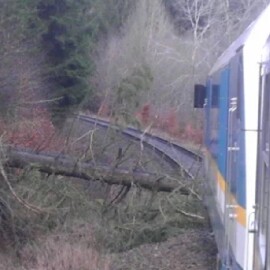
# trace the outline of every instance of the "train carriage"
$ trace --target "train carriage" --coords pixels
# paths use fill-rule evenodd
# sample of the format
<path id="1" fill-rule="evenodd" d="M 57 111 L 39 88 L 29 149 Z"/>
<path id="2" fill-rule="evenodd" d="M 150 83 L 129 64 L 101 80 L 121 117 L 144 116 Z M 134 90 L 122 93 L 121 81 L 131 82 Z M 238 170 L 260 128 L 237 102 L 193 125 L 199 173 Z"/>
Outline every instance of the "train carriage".
<path id="1" fill-rule="evenodd" d="M 203 107 L 205 114 L 205 165 L 207 177 L 205 199 L 210 215 L 217 242 L 219 253 L 219 269 L 243 269 L 247 270 L 260 269 L 270 269 L 270 260 L 266 260 L 270 249 L 268 245 L 270 235 L 269 178 L 269 114 L 270 64 L 269 60 L 270 14 L 270 4 L 265 10 L 227 50 L 222 54 L 213 67 L 207 79 L 206 87 L 199 85 L 195 85 L 195 107 Z"/>
<path id="2" fill-rule="evenodd" d="M 255 226 L 254 261 L 254 269 L 264 270 L 262 269 L 270 269 L 270 169 L 269 160 L 270 154 L 269 150 L 270 136 L 270 37 L 262 51 L 262 59 L 260 67 L 259 111 L 258 135 L 258 150 L 256 184 L 256 197 Z"/>

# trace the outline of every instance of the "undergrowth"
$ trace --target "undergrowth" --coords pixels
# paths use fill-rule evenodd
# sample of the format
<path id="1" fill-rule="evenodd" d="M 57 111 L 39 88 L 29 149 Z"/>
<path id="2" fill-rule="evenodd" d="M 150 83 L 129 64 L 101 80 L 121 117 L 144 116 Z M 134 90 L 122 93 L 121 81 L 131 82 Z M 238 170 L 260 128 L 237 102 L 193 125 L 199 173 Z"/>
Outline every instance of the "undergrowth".
<path id="1" fill-rule="evenodd" d="M 133 188 L 125 200 L 121 203 L 110 207 L 102 216 L 102 222 L 103 226 L 99 228 L 97 236 L 100 243 L 112 252 L 122 252 L 146 243 L 153 243 L 165 241 L 169 238 L 184 232 L 188 228 L 192 228 L 205 225 L 204 215 L 201 203 L 193 198 L 177 194 L 153 193 L 141 190 L 137 188 Z M 192 212 L 195 216 L 187 216 Z"/>
<path id="2" fill-rule="evenodd" d="M 139 187 L 124 188 L 120 186 L 109 186 L 99 182 L 93 183 L 75 179 L 43 174 L 36 169 L 30 167 L 23 170 L 5 168 L 5 174 L 10 186 L 4 181 L 3 171 L 0 176 L 0 240 L 2 244 L 0 254 L 9 259 L 1 260 L 0 269 L 75 269 L 101 269 L 105 270 L 109 268 L 112 253 L 122 252 L 143 244 L 163 241 L 184 232 L 186 228 L 205 226 L 205 214 L 199 197 L 182 195 L 176 191 L 170 194 L 152 192 L 143 190 Z M 121 138 L 118 133 L 112 130 L 105 134 L 92 127 L 88 135 L 79 140 L 79 133 L 86 134 L 85 125 L 83 129 L 75 126 L 76 133 L 70 132 L 70 136 L 75 139 L 69 142 L 71 146 L 68 150 L 74 153 L 78 153 L 81 146 L 71 143 L 80 141 L 83 146 L 89 150 L 89 144 L 91 143 L 90 151 L 79 157 L 92 162 L 107 162 L 110 166 L 115 165 L 115 159 L 120 146 L 122 149 L 122 162 L 116 165 L 127 167 L 136 165 L 140 170 L 149 170 L 157 172 L 169 171 L 164 162 L 153 156 L 152 151 L 140 148 L 138 142 L 129 146 L 129 141 Z M 171 177 L 178 178 L 180 184 L 181 175 L 171 169 Z M 2 155 L 1 162 L 5 161 Z"/>

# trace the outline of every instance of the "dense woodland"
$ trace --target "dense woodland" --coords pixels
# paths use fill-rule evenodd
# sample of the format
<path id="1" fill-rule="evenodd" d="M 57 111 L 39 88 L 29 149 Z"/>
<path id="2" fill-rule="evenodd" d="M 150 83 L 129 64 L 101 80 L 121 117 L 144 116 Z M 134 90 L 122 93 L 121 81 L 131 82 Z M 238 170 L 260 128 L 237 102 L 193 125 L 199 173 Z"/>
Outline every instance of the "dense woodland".
<path id="1" fill-rule="evenodd" d="M 219 0 L 195 1 L 180 0 L 148 1 L 111 0 L 107 2 L 94 0 L 70 1 L 66 0 L 34 1 L 28 0 L 20 1 L 3 1 L 1 12 L 1 90 L 1 102 L 6 104 L 0 108 L 6 112 L 5 106 L 13 107 L 9 102 L 23 86 L 18 85 L 17 81 L 23 81 L 35 86 L 33 95 L 42 99 L 56 100 L 48 104 L 54 113 L 60 113 L 82 103 L 84 107 L 94 111 L 98 110 L 103 101 L 113 112 L 117 106 L 130 107 L 124 103 L 132 104 L 130 113 L 148 103 L 152 105 L 162 103 L 164 108 L 173 106 L 181 114 L 181 107 L 190 107 L 193 81 L 203 81 L 212 63 L 220 53 L 256 16 L 266 3 L 262 0 L 252 1 L 223 1 Z M 122 112 L 126 108 L 118 108 Z M 105 102 L 106 96 L 110 100 Z"/>
<path id="2" fill-rule="evenodd" d="M 1 51 L 3 70 L 8 62 L 11 71 L 16 65 L 23 74 L 26 68 L 30 69 L 28 60 L 34 62 L 31 70 L 22 76 L 31 76 L 30 80 L 35 81 L 41 85 L 35 91 L 43 97 L 50 99 L 56 99 L 52 107 L 54 109 L 64 109 L 79 104 L 88 96 L 89 101 L 94 95 L 95 90 L 91 79 L 95 71 L 95 65 L 93 57 L 99 38 L 119 29 L 122 25 L 132 6 L 128 1 L 118 0 L 107 3 L 93 0 L 94 1 L 59 1 L 55 0 L 49 1 L 13 1 L 4 2 L 1 12 L 1 41 L 3 45 Z M 1 74 L 2 83 L 7 87 L 11 88 L 5 76 Z M 16 59 L 21 58 L 23 62 L 19 68 Z M 8 96 L 13 95 L 8 91 L 3 91 L 2 87 L 3 95 Z M 37 74 L 40 74 L 42 81 L 38 81 Z"/>
<path id="3" fill-rule="evenodd" d="M 190 226 L 173 215 L 181 213 L 191 218 L 195 228 L 201 221 L 200 201 L 180 200 L 153 193 L 145 195 L 143 201 L 140 189 L 121 191 L 126 200 L 124 204 L 115 206 L 107 202 L 112 193 L 105 187 L 105 198 L 93 198 L 86 191 L 85 186 L 75 188 L 72 181 L 66 181 L 61 177 L 52 174 L 44 175 L 30 165 L 24 170 L 5 168 L 6 152 L 3 146 L 7 144 L 39 151 L 44 150 L 79 155 L 80 161 L 96 160 L 86 155 L 86 151 L 97 149 L 107 156 L 101 160 L 112 163 L 111 152 L 115 156 L 119 148 L 112 148 L 109 154 L 111 134 L 103 140 L 98 132 L 94 141 L 94 131 L 87 131 L 79 126 L 74 134 L 71 130 L 70 115 L 80 112 L 94 114 L 111 119 L 121 125 L 133 124 L 147 130 L 153 128 L 164 131 L 184 141 L 188 139 L 197 144 L 201 142 L 202 123 L 200 113 L 193 109 L 193 83 L 203 83 L 212 65 L 222 52 L 256 17 L 270 1 L 266 0 L 53 0 L 1 0 L 0 19 L 0 228 L 0 261 L 12 261 L 2 269 L 31 269 L 37 269 L 34 263 L 42 265 L 39 269 L 109 269 L 107 256 L 100 255 L 104 248 L 108 252 L 122 251 L 147 242 L 157 242 L 177 233 L 180 226 Z M 59 246 L 75 251 L 67 243 L 74 242 L 73 235 L 77 240 L 79 233 L 85 237 L 81 244 L 77 243 L 75 257 L 81 262 L 76 267 L 67 265 L 59 268 L 56 260 L 49 268 L 44 266 L 53 251 L 61 257 L 75 255 L 57 253 Z M 81 247 L 87 251 L 90 245 L 92 254 L 89 259 L 100 261 L 99 267 L 83 268 L 89 256 L 81 251 Z M 15 268 L 22 261 L 28 261 L 23 268 Z M 39 254 L 37 246 L 47 252 Z M 73 146 L 83 138 L 81 145 Z M 31 253 L 36 254 L 37 259 L 30 257 Z M 89 242 L 96 244 L 93 250 Z M 54 234 L 61 235 L 55 240 Z M 150 163 L 147 157 L 144 164 Z M 128 145 L 126 151 L 133 148 Z M 66 235 L 72 235 L 67 240 Z M 43 241 L 44 234 L 47 240 Z"/>
<path id="4" fill-rule="evenodd" d="M 2 4 L 0 25 L 1 33 L 1 60 L 0 71 L 1 81 L 1 113 L 13 114 L 16 109 L 14 98 L 19 103 L 42 100 L 51 100 L 46 105 L 55 118 L 82 107 L 96 113 L 100 109 L 103 114 L 120 114 L 130 120 L 140 111 L 150 109 L 161 118 L 181 116 L 182 121 L 192 121 L 192 87 L 195 82 L 203 82 L 210 67 L 220 53 L 256 16 L 268 2 L 261 0 L 254 1 L 214 0 L 200 1 L 176 0 L 150 1 L 112 0 L 108 1 L 88 0 L 73 1 L 67 0 L 34 1 L 30 0 L 19 1 L 11 0 Z"/>

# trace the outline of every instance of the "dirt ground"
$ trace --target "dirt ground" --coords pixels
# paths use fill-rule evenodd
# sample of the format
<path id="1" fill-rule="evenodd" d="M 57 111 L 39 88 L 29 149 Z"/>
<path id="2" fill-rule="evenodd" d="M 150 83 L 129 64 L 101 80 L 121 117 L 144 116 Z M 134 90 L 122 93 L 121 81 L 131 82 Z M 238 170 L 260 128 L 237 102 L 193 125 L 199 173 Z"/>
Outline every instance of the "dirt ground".
<path id="1" fill-rule="evenodd" d="M 146 244 L 122 254 L 115 255 L 111 270 L 143 270 L 147 269 L 152 270 L 187 270 L 185 269 L 194 270 L 211 270 L 216 269 L 216 247 L 213 235 L 211 233 L 208 228 L 200 228 L 198 229 L 194 229 L 186 230 L 181 234 L 166 241 L 161 243 L 151 244 Z"/>

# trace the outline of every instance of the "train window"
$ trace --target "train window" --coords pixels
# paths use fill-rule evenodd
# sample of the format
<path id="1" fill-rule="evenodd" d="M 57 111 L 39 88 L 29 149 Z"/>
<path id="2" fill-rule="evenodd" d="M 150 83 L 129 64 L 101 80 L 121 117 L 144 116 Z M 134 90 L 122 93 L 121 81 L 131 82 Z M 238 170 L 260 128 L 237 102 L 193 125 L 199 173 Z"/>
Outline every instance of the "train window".
<path id="1" fill-rule="evenodd" d="M 211 86 L 211 90 L 210 94 L 211 96 L 210 100 L 211 104 L 211 120 L 210 118 L 211 124 L 210 137 L 211 151 L 213 156 L 215 160 L 217 160 L 218 138 L 218 134 L 219 120 L 218 122 L 219 116 L 219 112 L 218 108 L 219 100 L 219 85 L 214 83 Z M 215 76 L 214 75 L 213 80 L 217 81 L 217 76 Z"/>
<path id="2" fill-rule="evenodd" d="M 212 103 L 211 101 L 212 108 L 218 108 L 219 104 L 219 95 L 220 89 L 219 85 L 214 84 L 213 86 L 212 84 Z"/>
<path id="3" fill-rule="evenodd" d="M 242 96 L 243 86 L 243 67 L 242 54 L 239 58 L 238 63 L 237 80 L 237 98 L 238 102 L 237 107 L 237 118 L 240 119 L 241 105 Z"/>
<path id="4" fill-rule="evenodd" d="M 196 84 L 194 87 L 194 108 L 203 108 L 205 103 L 205 100 L 207 92 L 206 87 L 203 85 Z"/>
<path id="5" fill-rule="evenodd" d="M 261 194 L 260 198 L 261 202 L 260 201 L 261 207 L 261 222 L 260 226 L 261 230 L 261 234 L 265 236 L 266 234 L 268 217 L 269 203 L 269 199 L 268 201 L 269 195 L 269 179 L 268 170 L 266 166 L 264 164 L 263 168 L 262 175 L 263 182 L 261 188 Z"/>
<path id="6" fill-rule="evenodd" d="M 270 120 L 269 116 L 270 112 L 269 103 L 270 93 L 269 95 L 270 89 L 270 74 L 267 74 L 265 81 L 263 104 L 263 108 L 262 123 L 263 127 L 262 128 L 262 133 L 263 147 L 263 151 L 269 152 L 269 142 L 270 124 Z"/>

